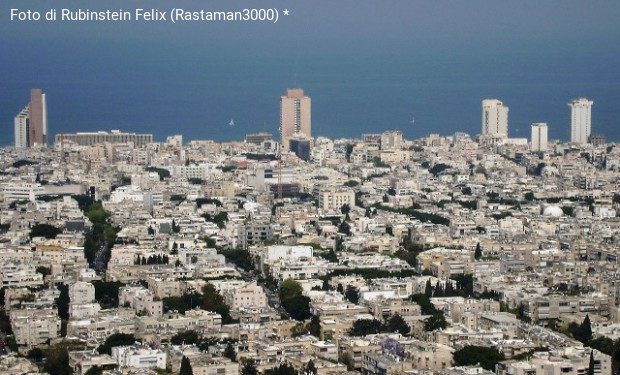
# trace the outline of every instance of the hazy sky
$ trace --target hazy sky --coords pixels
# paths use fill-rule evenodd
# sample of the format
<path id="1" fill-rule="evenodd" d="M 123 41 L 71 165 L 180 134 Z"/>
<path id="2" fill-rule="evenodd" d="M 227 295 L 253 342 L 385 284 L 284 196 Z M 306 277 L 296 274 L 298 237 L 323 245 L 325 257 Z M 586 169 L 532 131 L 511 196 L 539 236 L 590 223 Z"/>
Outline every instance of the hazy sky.
<path id="1" fill-rule="evenodd" d="M 2 0 L 0 7 L 0 39 L 34 37 L 46 39 L 63 38 L 118 38 L 141 39 L 155 36 L 171 40 L 187 37 L 203 39 L 224 38 L 233 40 L 265 42 L 271 40 L 290 41 L 295 38 L 325 42 L 356 42 L 377 43 L 385 40 L 443 42 L 465 42 L 472 40 L 495 42 L 520 40 L 524 41 L 570 39 L 576 43 L 593 38 L 603 38 L 609 41 L 619 38 L 620 6 L 616 0 L 515 0 L 509 1 L 469 0 L 269 0 L 10 0 Z M 281 10 L 287 7 L 291 12 L 288 17 L 282 17 L 278 24 L 240 23 L 216 24 L 193 23 L 183 25 L 153 22 L 106 23 L 10 22 L 10 8 L 17 8 L 44 11 L 51 8 L 87 8 L 92 10 L 150 8 L 168 11 L 174 7 L 192 10 L 236 10 L 248 7 L 276 7 Z"/>

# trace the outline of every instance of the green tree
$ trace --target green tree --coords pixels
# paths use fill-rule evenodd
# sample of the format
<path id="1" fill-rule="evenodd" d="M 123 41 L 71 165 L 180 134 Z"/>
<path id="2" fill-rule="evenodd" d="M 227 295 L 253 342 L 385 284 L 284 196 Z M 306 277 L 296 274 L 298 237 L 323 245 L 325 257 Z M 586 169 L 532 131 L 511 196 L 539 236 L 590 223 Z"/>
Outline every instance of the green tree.
<path id="1" fill-rule="evenodd" d="M 281 301 L 297 296 L 302 295 L 303 288 L 300 283 L 290 278 L 283 281 L 280 285 L 278 293 L 279 297 Z"/>
<path id="2" fill-rule="evenodd" d="M 285 362 L 286 363 L 282 363 L 277 367 L 272 368 L 264 371 L 264 375 L 298 375 L 299 373 L 294 367 Z"/>
<path id="3" fill-rule="evenodd" d="M 431 303 L 430 298 L 423 294 L 415 294 L 410 297 L 412 301 L 420 305 L 422 315 L 431 315 L 436 312 L 436 310 L 433 304 Z"/>
<path id="4" fill-rule="evenodd" d="M 226 347 L 223 353 L 223 356 L 230 359 L 232 361 L 236 361 L 236 352 L 232 344 L 233 343 L 228 342 Z"/>
<path id="5" fill-rule="evenodd" d="M 222 250 L 218 252 L 223 255 L 224 255 L 227 261 L 233 263 L 237 266 L 243 268 L 247 272 L 254 271 L 255 267 L 252 256 L 248 250 L 238 249 L 230 249 L 228 250 Z M 208 240 L 213 241 L 213 246 L 208 247 L 215 247 L 215 241 L 211 239 Z"/>
<path id="6" fill-rule="evenodd" d="M 429 298 L 432 297 L 432 286 L 430 278 L 428 278 L 425 286 L 425 290 L 424 295 Z"/>
<path id="7" fill-rule="evenodd" d="M 382 329 L 382 325 L 380 321 L 376 319 L 359 319 L 354 322 L 352 327 L 349 332 L 351 336 L 365 336 L 369 334 L 373 334 L 380 333 Z"/>
<path id="8" fill-rule="evenodd" d="M 355 370 L 355 362 L 353 358 L 349 352 L 344 352 L 339 358 L 341 362 L 347 366 L 347 371 L 351 371 Z"/>
<path id="9" fill-rule="evenodd" d="M 467 346 L 454 352 L 453 357 L 455 366 L 471 366 L 479 364 L 483 368 L 490 371 L 494 371 L 497 363 L 505 359 L 504 354 L 500 352 L 497 348 L 492 347 L 474 346 Z"/>
<path id="10" fill-rule="evenodd" d="M 386 326 L 389 332 L 398 332 L 404 336 L 408 336 L 411 330 L 409 326 L 403 318 L 398 314 L 393 314 L 388 320 Z"/>
<path id="11" fill-rule="evenodd" d="M 307 326 L 308 326 L 308 330 L 310 334 L 316 337 L 320 337 L 320 333 L 321 329 L 320 324 L 320 317 L 317 315 L 313 315 L 310 321 Z"/>
<path id="12" fill-rule="evenodd" d="M 46 362 L 45 360 L 44 370 L 50 374 L 61 375 L 70 375 L 74 372 L 69 365 L 69 356 L 67 348 L 63 346 L 59 345 L 55 345 L 45 351 Z"/>
<path id="13" fill-rule="evenodd" d="M 243 364 L 240 373 L 240 375 L 258 375 L 258 371 L 256 367 L 256 364 L 254 360 L 250 358 L 243 360 Z"/>
<path id="14" fill-rule="evenodd" d="M 92 283 L 95 289 L 95 299 L 101 304 L 102 308 L 111 308 L 118 307 L 118 302 L 119 290 L 124 284 L 120 282 L 106 281 L 93 281 Z"/>
<path id="15" fill-rule="evenodd" d="M 36 268 L 36 272 L 42 274 L 44 278 L 45 277 L 49 275 L 51 275 L 51 267 L 39 266 L 37 267 Z"/>
<path id="16" fill-rule="evenodd" d="M 179 370 L 179 375 L 193 375 L 193 370 L 191 364 L 189 360 L 186 356 L 183 356 L 181 361 L 180 372 Z"/>
<path id="17" fill-rule="evenodd" d="M 482 250 L 480 244 L 481 243 L 477 243 L 474 255 L 474 258 L 477 260 L 481 258 L 482 256 Z"/>
<path id="18" fill-rule="evenodd" d="M 424 329 L 428 332 L 433 331 L 439 329 L 445 329 L 447 326 L 447 322 L 444 315 L 442 311 L 436 311 L 428 318 L 424 322 Z"/>
<path id="19" fill-rule="evenodd" d="M 350 211 L 350 206 L 347 204 L 343 204 L 340 209 L 342 214 L 345 215 L 347 215 Z"/>
<path id="20" fill-rule="evenodd" d="M 44 353 L 42 349 L 36 347 L 29 350 L 26 357 L 30 359 L 35 362 L 40 362 L 44 357 Z"/>
<path id="21" fill-rule="evenodd" d="M 70 301 L 69 292 L 69 288 L 66 284 L 62 284 L 57 287 L 60 292 L 59 296 L 56 300 L 58 315 L 61 319 L 65 320 L 69 319 L 69 311 Z"/>
<path id="22" fill-rule="evenodd" d="M 98 366 L 94 366 L 84 373 L 84 375 L 102 375 L 103 373 L 103 368 Z"/>
<path id="23" fill-rule="evenodd" d="M 435 165 L 429 170 L 435 177 L 439 175 L 443 171 L 451 168 L 450 166 L 446 164 L 441 163 Z"/>
<path id="24" fill-rule="evenodd" d="M 105 342 L 98 347 L 97 350 L 100 354 L 111 354 L 111 348 L 117 346 L 126 346 L 133 345 L 136 340 L 133 334 L 116 333 L 109 336 L 105 341 Z"/>
<path id="25" fill-rule="evenodd" d="M 189 345 L 198 344 L 200 340 L 197 332 L 193 330 L 184 331 L 179 332 L 170 338 L 170 343 L 174 345 L 180 345 L 184 344 Z"/>
<path id="26" fill-rule="evenodd" d="M 591 349 L 589 361 L 589 365 L 587 375 L 594 375 L 594 351 L 592 350 Z"/>
<path id="27" fill-rule="evenodd" d="M 36 162 L 28 160 L 22 159 L 16 161 L 12 164 L 13 168 L 19 168 L 23 166 L 38 164 Z"/>
<path id="28" fill-rule="evenodd" d="M 347 285 L 347 287 L 344 294 L 346 299 L 352 303 L 357 304 L 359 300 L 359 289 L 351 285 Z"/>
<path id="29" fill-rule="evenodd" d="M 42 370 L 50 374 L 59 375 L 69 375 L 73 374 L 73 370 L 69 365 L 69 351 L 81 350 L 85 350 L 85 346 L 82 342 L 68 341 L 62 341 L 44 350 L 45 363 Z"/>
<path id="30" fill-rule="evenodd" d="M 316 375 L 318 372 L 318 370 L 315 365 L 313 360 L 309 360 L 304 369 L 304 373 L 307 374 L 311 374 Z"/>
<path id="31" fill-rule="evenodd" d="M 61 229 L 49 224 L 40 224 L 36 223 L 31 229 L 29 236 L 32 240 L 33 237 L 44 237 L 47 239 L 52 239 L 57 238 L 55 237 L 63 231 Z"/>
<path id="32" fill-rule="evenodd" d="M 585 344 L 592 338 L 592 331 L 590 319 L 587 313 L 586 316 L 581 324 L 573 331 L 573 335 L 575 339 Z"/>
<path id="33" fill-rule="evenodd" d="M 307 319 L 311 317 L 310 306 L 310 298 L 302 295 L 299 295 L 292 297 L 280 301 L 282 306 L 290 316 L 292 318 L 296 320 L 303 320 Z"/>
<path id="34" fill-rule="evenodd" d="M 344 221 L 339 225 L 338 230 L 339 231 L 337 232 L 347 234 L 345 235 L 350 236 L 352 232 L 351 233 L 350 225 L 345 221 Z"/>
<path id="35" fill-rule="evenodd" d="M 203 303 L 201 307 L 204 310 L 211 311 L 215 311 L 216 307 L 224 303 L 224 300 L 212 283 L 207 283 L 203 288 L 203 293 L 204 299 Z"/>

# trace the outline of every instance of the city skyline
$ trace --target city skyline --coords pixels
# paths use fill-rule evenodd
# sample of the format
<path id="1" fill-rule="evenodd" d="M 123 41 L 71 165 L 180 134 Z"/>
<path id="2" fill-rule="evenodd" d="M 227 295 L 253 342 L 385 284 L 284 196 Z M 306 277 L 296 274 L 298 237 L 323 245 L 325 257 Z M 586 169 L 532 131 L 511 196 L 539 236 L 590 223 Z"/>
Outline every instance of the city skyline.
<path id="1" fill-rule="evenodd" d="M 287 94 L 280 97 L 280 140 L 284 150 L 290 150 L 289 141 L 292 139 L 312 141 L 313 137 L 311 133 L 311 98 L 305 95 L 303 89 L 287 89 Z M 14 145 L 18 148 L 39 146 L 38 142 L 30 144 L 31 134 L 43 134 L 43 138 L 47 138 L 46 96 L 41 89 L 31 89 L 31 102 L 14 117 Z M 502 138 L 510 138 L 508 134 L 508 117 L 509 109 L 500 99 L 483 99 L 482 104 L 482 128 L 480 133 L 472 135 L 483 135 L 498 136 Z M 591 126 L 591 109 L 593 101 L 583 98 L 578 98 L 568 103 L 571 109 L 569 129 L 571 133 L 571 139 L 567 141 L 583 144 L 590 143 Z M 530 143 L 533 151 L 545 151 L 548 140 L 548 127 L 546 122 L 541 123 L 533 122 L 531 128 Z M 135 137 L 135 132 L 112 130 L 108 134 L 106 129 L 97 129 L 93 131 L 77 131 L 73 136 L 81 139 L 87 137 L 92 140 L 97 139 L 103 140 L 112 137 L 122 138 L 127 135 Z M 41 108 L 35 112 L 46 116 L 38 116 L 40 120 L 38 128 L 46 130 L 33 131 L 30 111 L 36 107 Z M 58 132 L 55 137 L 56 143 L 64 133 L 69 141 L 70 133 Z M 402 131 L 397 126 L 397 130 L 402 135 Z M 454 133 L 462 131 L 455 128 Z M 387 128 L 380 131 L 391 131 Z M 151 142 L 155 138 L 151 134 Z M 599 137 L 605 135 L 597 133 Z M 350 134 L 355 137 L 358 135 Z M 237 139 L 228 139 L 232 141 Z"/>
<path id="2" fill-rule="evenodd" d="M 395 1 L 388 6 L 368 0 L 320 1 L 306 2 L 269 1 L 272 6 L 288 6 L 291 14 L 276 24 L 220 24 L 188 23 L 173 26 L 167 23 L 10 23 L 5 19 L 0 20 L 3 28 L 0 73 L 3 89 L 0 93 L 0 121 L 8 127 L 25 103 L 21 93 L 33 87 L 42 87 L 48 95 L 49 121 L 52 133 L 121 128 L 135 133 L 150 131 L 160 140 L 169 128 L 179 129 L 187 139 L 234 139 L 239 132 L 279 131 L 278 98 L 286 87 L 302 87 L 313 97 L 312 134 L 341 137 L 360 132 L 371 133 L 399 127 L 409 139 L 433 132 L 447 134 L 462 130 L 475 135 L 480 129 L 480 100 L 498 97 L 511 108 L 509 137 L 529 137 L 530 124 L 536 120 L 549 123 L 549 138 L 569 140 L 567 101 L 584 96 L 596 101 L 595 130 L 618 142 L 614 127 L 620 117 L 620 86 L 617 72 L 620 48 L 615 42 L 620 36 L 618 6 L 606 0 L 585 7 L 579 1 L 551 1 L 501 4 L 478 0 L 462 3 L 443 1 Z M 136 0 L 133 5 L 168 6 L 169 2 Z M 13 144 L 13 134 L 0 134 L 0 145 Z M 96 9 L 102 7 L 101 2 L 84 0 L 82 5 Z M 242 0 L 230 2 L 233 7 L 252 3 Z M 9 12 L 11 1 L 0 4 L 0 9 Z M 227 126 L 233 117 L 236 126 Z M 180 1 L 186 7 L 192 2 Z"/>

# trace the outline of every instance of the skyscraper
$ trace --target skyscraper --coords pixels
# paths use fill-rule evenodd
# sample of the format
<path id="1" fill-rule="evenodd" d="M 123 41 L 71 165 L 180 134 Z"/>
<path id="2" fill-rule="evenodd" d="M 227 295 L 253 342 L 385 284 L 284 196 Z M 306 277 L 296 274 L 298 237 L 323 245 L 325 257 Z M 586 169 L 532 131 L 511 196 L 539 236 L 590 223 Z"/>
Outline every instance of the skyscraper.
<path id="1" fill-rule="evenodd" d="M 311 139 L 311 101 L 310 97 L 304 95 L 303 89 L 287 89 L 287 96 L 282 96 L 280 102 L 280 121 L 281 141 L 285 150 L 289 150 L 289 140 L 293 137 L 302 134 Z"/>
<path id="2" fill-rule="evenodd" d="M 547 150 L 548 134 L 548 128 L 546 123 L 532 123 L 531 128 L 531 152 L 543 152 Z"/>
<path id="3" fill-rule="evenodd" d="M 578 98 L 567 104 L 571 107 L 571 142 L 582 144 L 588 143 L 591 132 L 591 108 L 594 102 L 584 98 Z"/>
<path id="4" fill-rule="evenodd" d="M 29 105 L 29 116 L 30 120 L 29 127 L 29 143 L 30 147 L 46 145 L 47 137 L 47 119 L 46 98 L 41 89 L 31 89 L 31 99 Z"/>
<path id="5" fill-rule="evenodd" d="M 18 148 L 27 148 L 29 145 L 28 141 L 29 135 L 29 111 L 27 106 L 14 118 L 14 125 L 15 147 Z"/>
<path id="6" fill-rule="evenodd" d="M 14 126 L 15 136 L 15 147 L 28 147 L 45 146 L 47 141 L 47 119 L 46 98 L 41 89 L 32 89 L 30 101 L 27 106 L 15 118 Z"/>
<path id="7" fill-rule="evenodd" d="M 506 137 L 508 136 L 508 115 L 509 107 L 504 106 L 502 102 L 496 99 L 486 99 L 482 101 L 482 135 L 500 135 Z"/>

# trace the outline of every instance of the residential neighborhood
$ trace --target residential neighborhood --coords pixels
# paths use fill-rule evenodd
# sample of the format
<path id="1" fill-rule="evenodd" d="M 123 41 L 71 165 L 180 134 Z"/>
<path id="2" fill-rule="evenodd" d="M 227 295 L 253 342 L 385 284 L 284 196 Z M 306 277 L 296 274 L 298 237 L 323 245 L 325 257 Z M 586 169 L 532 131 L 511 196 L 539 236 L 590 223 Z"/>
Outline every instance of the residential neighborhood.
<path id="1" fill-rule="evenodd" d="M 620 270 L 620 146 L 611 144 L 549 142 L 546 150 L 532 150 L 527 141 L 455 133 L 451 136 L 432 135 L 408 141 L 398 129 L 351 139 L 314 138 L 310 149 L 280 150 L 269 133 L 249 134 L 244 141 L 223 142 L 196 139 L 185 144 L 181 135 L 137 144 L 117 134 L 104 142 L 82 145 L 76 137 L 60 136 L 52 147 L 0 148 L 0 336 L 0 374 L 136 374 L 253 375 L 260 374 L 373 375 L 614 375 L 620 373 Z"/>

